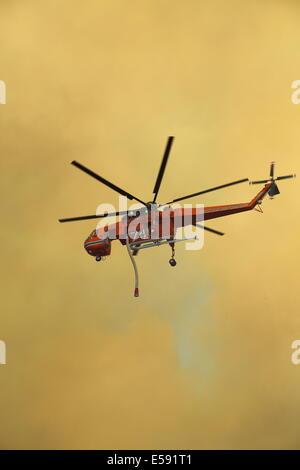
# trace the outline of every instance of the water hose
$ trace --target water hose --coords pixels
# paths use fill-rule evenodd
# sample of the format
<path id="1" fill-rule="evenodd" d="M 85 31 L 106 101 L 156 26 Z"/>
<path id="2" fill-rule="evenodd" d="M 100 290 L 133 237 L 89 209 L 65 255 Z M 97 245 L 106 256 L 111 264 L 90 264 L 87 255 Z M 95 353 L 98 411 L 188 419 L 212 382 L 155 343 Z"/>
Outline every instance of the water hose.
<path id="1" fill-rule="evenodd" d="M 126 244 L 128 253 L 134 268 L 135 278 L 135 282 L 134 297 L 139 297 L 139 290 L 138 281 L 139 283 L 138 275 L 138 271 L 136 263 L 129 243 L 129 239 L 127 236 L 126 240 Z"/>

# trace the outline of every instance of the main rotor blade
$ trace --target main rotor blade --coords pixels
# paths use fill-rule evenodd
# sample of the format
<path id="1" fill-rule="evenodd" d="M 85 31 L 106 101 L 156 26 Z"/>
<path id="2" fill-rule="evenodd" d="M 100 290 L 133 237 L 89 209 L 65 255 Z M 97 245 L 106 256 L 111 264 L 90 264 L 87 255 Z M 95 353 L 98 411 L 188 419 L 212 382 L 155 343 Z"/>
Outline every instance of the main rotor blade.
<path id="1" fill-rule="evenodd" d="M 153 201 L 155 204 L 157 197 L 160 187 L 164 174 L 167 163 L 169 156 L 171 148 L 174 138 L 174 136 L 170 136 L 167 141 L 167 142 L 161 165 L 153 191 L 155 195 Z"/>
<path id="2" fill-rule="evenodd" d="M 288 175 L 286 176 L 280 176 L 275 179 L 277 180 L 281 180 L 286 179 L 293 178 L 296 176 L 294 175 Z"/>
<path id="3" fill-rule="evenodd" d="M 267 180 L 262 180 L 252 181 L 251 184 L 260 184 L 267 183 L 271 180 L 265 179 Z"/>
<path id="4" fill-rule="evenodd" d="M 69 218 L 59 219 L 59 222 L 63 223 L 64 222 L 68 222 L 75 221 L 92 219 L 108 217 L 113 216 L 117 216 L 126 214 L 129 212 L 134 212 L 132 211 L 120 211 L 122 212 L 108 213 L 109 214 L 92 215 L 76 217 Z"/>
<path id="5" fill-rule="evenodd" d="M 76 161 L 72 161 L 71 164 L 75 166 L 79 169 L 86 173 L 110 188 L 131 200 L 134 199 L 146 206 L 146 203 L 124 190 L 113 184 L 99 175 L 94 172 L 83 165 Z"/>
<path id="6" fill-rule="evenodd" d="M 200 224 L 196 224 L 196 226 L 203 229 L 215 234 L 222 236 L 224 235 L 224 233 L 208 227 L 206 226 L 204 226 Z"/>
<path id="7" fill-rule="evenodd" d="M 270 178 L 273 178 L 274 176 L 274 170 L 275 162 L 272 162 L 270 168 Z"/>
<path id="8" fill-rule="evenodd" d="M 190 198 L 203 194 L 214 191 L 220 189 L 230 186 L 238 184 L 244 182 L 249 181 L 248 177 L 244 179 L 238 180 L 233 182 L 222 185 L 215 187 L 202 191 L 185 196 L 180 198 L 174 199 L 174 200 L 167 203 L 167 204 L 171 204 L 185 199 Z"/>

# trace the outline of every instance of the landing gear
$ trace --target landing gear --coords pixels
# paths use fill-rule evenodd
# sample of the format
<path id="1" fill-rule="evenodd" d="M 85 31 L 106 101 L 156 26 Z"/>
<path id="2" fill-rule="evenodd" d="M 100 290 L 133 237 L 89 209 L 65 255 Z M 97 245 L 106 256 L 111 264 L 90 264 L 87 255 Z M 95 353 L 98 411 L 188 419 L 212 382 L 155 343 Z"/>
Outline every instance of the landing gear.
<path id="1" fill-rule="evenodd" d="M 102 258 L 99 256 L 98 256 L 95 258 L 97 262 L 101 261 Z"/>
<path id="2" fill-rule="evenodd" d="M 174 258 L 175 256 L 175 250 L 174 243 L 170 243 L 170 244 L 172 251 L 172 256 L 170 260 L 169 259 L 169 264 L 173 267 L 175 267 L 177 263 L 176 262 Z"/>

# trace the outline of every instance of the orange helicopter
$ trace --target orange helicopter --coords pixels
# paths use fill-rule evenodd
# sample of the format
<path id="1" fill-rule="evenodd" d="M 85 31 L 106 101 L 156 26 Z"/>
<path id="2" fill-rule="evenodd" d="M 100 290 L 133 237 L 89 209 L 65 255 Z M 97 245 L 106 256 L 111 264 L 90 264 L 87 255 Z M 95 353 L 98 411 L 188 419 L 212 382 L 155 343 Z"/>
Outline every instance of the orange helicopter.
<path id="1" fill-rule="evenodd" d="M 163 204 L 158 204 L 156 201 L 169 157 L 174 137 L 170 136 L 167 141 L 166 147 L 153 191 L 154 196 L 152 202 L 145 202 L 110 182 L 78 162 L 72 160 L 71 164 L 130 200 L 137 200 L 143 207 L 137 209 L 108 213 L 60 219 L 59 222 L 67 222 L 110 217 L 124 216 L 117 222 L 94 230 L 84 242 L 84 247 L 89 254 L 95 257 L 96 261 L 100 261 L 111 254 L 111 242 L 116 239 L 126 246 L 135 271 L 135 283 L 134 296 L 139 297 L 138 274 L 137 266 L 134 258 L 142 249 L 169 244 L 173 253 L 169 261 L 171 266 L 176 266 L 175 255 L 175 243 L 197 238 L 196 236 L 176 239 L 176 229 L 191 225 L 223 237 L 224 233 L 201 224 L 204 221 L 254 209 L 262 211 L 260 206 L 267 193 L 271 198 L 280 193 L 276 181 L 292 178 L 297 175 L 287 175 L 274 178 L 274 162 L 271 163 L 269 179 L 254 181 L 249 184 L 265 184 L 262 190 L 248 203 L 234 204 L 201 208 L 174 208 L 172 204 L 200 195 L 248 181 L 249 179 L 245 178 L 184 196 Z"/>

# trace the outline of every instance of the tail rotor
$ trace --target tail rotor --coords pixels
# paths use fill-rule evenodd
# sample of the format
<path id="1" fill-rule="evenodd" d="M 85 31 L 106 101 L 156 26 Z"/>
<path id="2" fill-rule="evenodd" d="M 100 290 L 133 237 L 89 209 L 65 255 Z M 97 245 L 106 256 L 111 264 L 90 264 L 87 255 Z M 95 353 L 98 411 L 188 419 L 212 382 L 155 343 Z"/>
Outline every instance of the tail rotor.
<path id="1" fill-rule="evenodd" d="M 272 182 L 272 184 L 268 192 L 269 196 L 272 198 L 276 195 L 280 194 L 279 188 L 278 187 L 276 183 L 276 181 L 293 178 L 297 176 L 294 174 L 287 175 L 274 178 L 275 162 L 271 162 L 270 169 L 270 176 L 268 179 L 262 180 L 253 181 L 248 184 L 266 184 Z"/>

